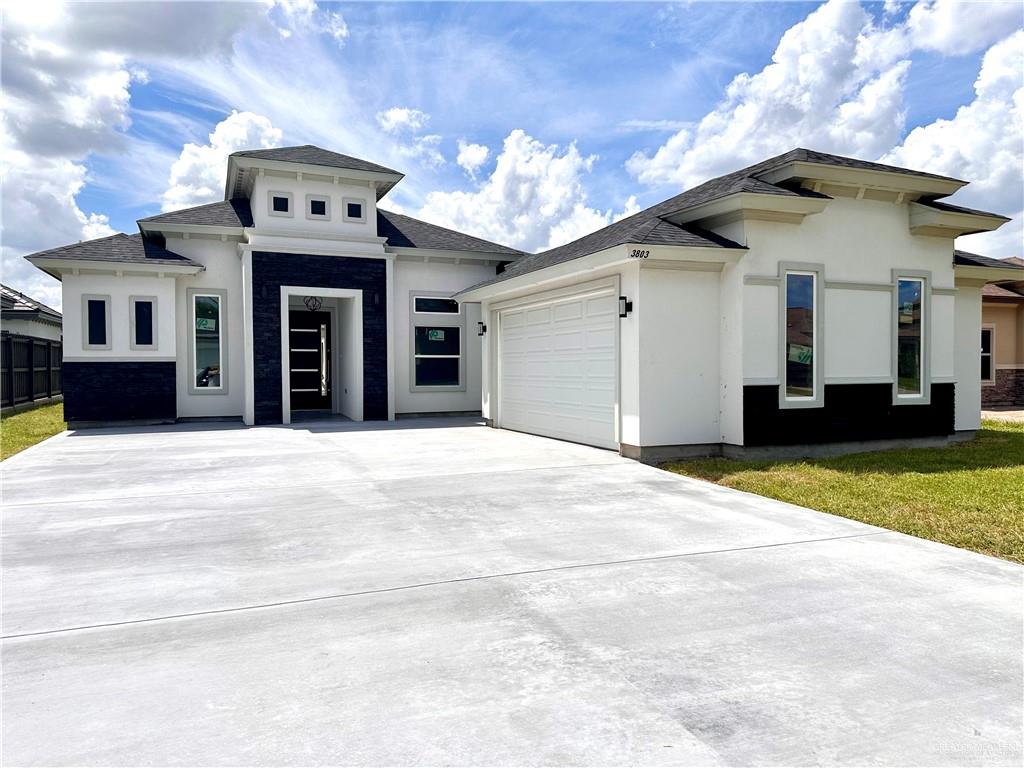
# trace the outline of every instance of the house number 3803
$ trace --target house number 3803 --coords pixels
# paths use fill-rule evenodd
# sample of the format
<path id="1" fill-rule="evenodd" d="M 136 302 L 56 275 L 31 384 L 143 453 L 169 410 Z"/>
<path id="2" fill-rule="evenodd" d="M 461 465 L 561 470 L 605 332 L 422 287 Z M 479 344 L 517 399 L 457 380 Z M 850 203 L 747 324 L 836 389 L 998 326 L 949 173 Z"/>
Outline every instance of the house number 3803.
<path id="1" fill-rule="evenodd" d="M 638 250 L 634 249 L 630 251 L 629 257 L 632 258 L 644 259 L 648 258 L 650 254 L 649 250 Z"/>

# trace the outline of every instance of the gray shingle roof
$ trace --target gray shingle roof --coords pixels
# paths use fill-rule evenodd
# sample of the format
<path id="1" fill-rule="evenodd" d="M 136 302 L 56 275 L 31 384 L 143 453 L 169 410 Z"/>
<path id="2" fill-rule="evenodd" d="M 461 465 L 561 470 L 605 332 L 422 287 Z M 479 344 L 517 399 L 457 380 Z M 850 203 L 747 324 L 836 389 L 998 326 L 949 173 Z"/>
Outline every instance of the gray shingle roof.
<path id="1" fill-rule="evenodd" d="M 1013 263 L 1009 260 L 992 258 L 964 251 L 958 249 L 954 251 L 954 265 L 1021 270 L 1024 277 L 1024 266 Z"/>
<path id="2" fill-rule="evenodd" d="M 245 199 L 232 199 L 180 210 L 163 213 L 139 220 L 139 224 L 158 223 L 228 227 L 245 227 L 254 226 L 249 201 Z"/>
<path id="3" fill-rule="evenodd" d="M 87 241 L 39 252 L 26 256 L 28 260 L 41 259 L 58 259 L 141 264 L 161 264 L 203 267 L 200 263 L 171 252 L 138 234 L 128 235 L 119 233 L 108 237 Z"/>
<path id="4" fill-rule="evenodd" d="M 58 321 L 63 317 L 60 312 L 8 286 L 0 284 L 0 305 L 5 317 L 32 316 L 37 315 Z"/>
<path id="5" fill-rule="evenodd" d="M 928 199 L 921 199 L 916 202 L 922 205 L 942 211 L 946 211 L 956 213 L 963 213 L 990 217 L 994 217 L 1009 221 L 1009 218 L 998 214 L 964 207 L 936 200 Z"/>
<path id="6" fill-rule="evenodd" d="M 377 209 L 378 236 L 387 238 L 388 245 L 392 247 L 419 248 L 443 250 L 481 252 L 505 256 L 512 260 L 523 256 L 523 252 L 498 244 L 392 212 Z"/>
<path id="7" fill-rule="evenodd" d="M 402 175 L 397 171 L 368 161 L 323 149 L 312 145 L 238 151 L 232 154 L 233 157 L 246 157 L 314 165 L 326 167 L 390 174 Z"/>
<path id="8" fill-rule="evenodd" d="M 769 183 L 757 177 L 794 162 L 804 162 L 831 166 L 897 173 L 934 179 L 957 181 L 948 177 L 805 149 L 798 148 L 748 167 L 710 180 L 682 193 L 567 244 L 539 253 L 526 256 L 511 265 L 501 275 L 471 287 L 477 288 L 578 258 L 615 246 L 628 243 L 645 244 L 665 244 L 647 238 L 665 235 L 668 230 L 655 224 L 663 218 L 723 197 L 742 192 L 791 196 L 828 198 L 812 191 Z M 685 225 L 677 228 L 682 232 L 674 232 L 675 241 L 669 244 L 721 248 L 744 248 L 738 244 L 712 233 Z"/>

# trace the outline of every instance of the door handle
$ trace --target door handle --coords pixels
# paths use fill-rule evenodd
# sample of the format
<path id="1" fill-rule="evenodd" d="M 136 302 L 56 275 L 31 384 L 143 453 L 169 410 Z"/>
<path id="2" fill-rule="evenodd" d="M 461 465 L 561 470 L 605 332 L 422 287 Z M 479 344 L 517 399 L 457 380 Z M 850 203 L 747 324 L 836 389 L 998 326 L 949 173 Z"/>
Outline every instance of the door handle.
<path id="1" fill-rule="evenodd" d="M 328 369 L 326 336 L 327 328 L 325 324 L 321 324 L 320 329 L 320 355 L 321 353 L 320 368 L 321 379 L 320 386 L 320 393 L 323 398 L 327 393 L 327 383 Z"/>

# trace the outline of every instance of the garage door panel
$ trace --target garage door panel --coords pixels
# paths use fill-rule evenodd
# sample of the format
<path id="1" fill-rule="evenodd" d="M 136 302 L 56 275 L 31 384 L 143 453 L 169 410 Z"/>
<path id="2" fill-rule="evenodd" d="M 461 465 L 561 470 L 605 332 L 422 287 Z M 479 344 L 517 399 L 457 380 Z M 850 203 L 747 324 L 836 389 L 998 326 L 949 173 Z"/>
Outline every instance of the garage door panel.
<path id="1" fill-rule="evenodd" d="M 610 290 L 605 294 L 562 297 L 545 305 L 501 312 L 500 324 L 501 425 L 508 428 L 612 448 L 616 447 L 614 421 L 617 378 L 618 305 L 616 295 Z"/>

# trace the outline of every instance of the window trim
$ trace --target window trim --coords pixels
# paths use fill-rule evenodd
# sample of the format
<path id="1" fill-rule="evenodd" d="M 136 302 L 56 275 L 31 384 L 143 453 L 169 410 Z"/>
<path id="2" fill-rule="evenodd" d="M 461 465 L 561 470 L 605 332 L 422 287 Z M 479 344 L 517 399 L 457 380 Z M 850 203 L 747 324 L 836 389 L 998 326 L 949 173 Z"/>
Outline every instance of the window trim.
<path id="1" fill-rule="evenodd" d="M 224 289 L 200 288 L 187 288 L 187 330 L 188 360 L 187 381 L 189 395 L 227 395 L 229 383 L 229 339 L 227 317 L 227 309 L 228 291 Z M 195 328 L 195 300 L 196 296 L 211 296 L 220 298 L 220 350 L 221 382 L 218 388 L 200 388 L 195 385 L 196 367 Z"/>
<path id="2" fill-rule="evenodd" d="M 931 345 L 931 296 L 932 274 L 930 270 L 900 269 L 893 269 L 891 273 L 892 289 L 890 326 L 892 393 L 892 405 L 929 405 L 931 392 L 931 372 L 930 367 Z M 922 283 L 921 361 L 921 394 L 899 394 L 898 359 L 899 325 L 898 321 L 899 307 L 899 285 L 901 280 L 916 280 Z"/>
<path id="3" fill-rule="evenodd" d="M 779 409 L 824 408 L 824 343 L 825 335 L 824 312 L 825 308 L 824 295 L 824 264 L 792 261 L 780 261 L 778 267 L 779 282 L 778 303 L 778 344 L 777 357 L 779 368 Z M 814 304 L 812 362 L 812 370 L 814 393 L 812 397 L 789 397 L 786 393 L 786 365 L 787 359 L 786 348 L 787 314 L 787 275 L 791 274 L 810 275 L 814 278 L 813 298 Z"/>
<path id="4" fill-rule="evenodd" d="M 342 205 L 343 221 L 357 223 L 366 223 L 367 209 L 366 200 L 362 198 L 344 197 L 342 200 Z M 361 205 L 361 209 L 362 213 L 361 217 L 351 217 L 348 213 L 348 207 L 349 203 Z"/>
<path id="5" fill-rule="evenodd" d="M 305 197 L 305 208 L 306 218 L 310 220 L 316 220 L 327 221 L 331 220 L 331 197 L 328 195 L 309 193 Z M 323 201 L 325 204 L 325 209 L 326 213 L 322 215 L 311 213 L 311 203 L 314 201 Z"/>
<path id="6" fill-rule="evenodd" d="M 990 370 L 991 378 L 987 379 L 983 378 L 980 379 L 982 386 L 994 386 L 996 382 L 995 346 L 996 336 L 996 324 L 984 323 L 981 326 L 981 334 L 988 330 L 990 334 L 990 351 L 987 353 L 980 351 L 979 362 L 979 376 L 980 374 L 980 360 L 987 355 L 990 359 Z"/>
<path id="7" fill-rule="evenodd" d="M 467 354 L 466 331 L 466 318 L 465 303 L 459 302 L 459 313 L 444 313 L 416 312 L 415 305 L 415 298 L 451 298 L 450 292 L 437 292 L 416 290 L 409 293 L 409 393 L 444 392 L 463 392 L 467 390 L 466 360 Z M 459 380 L 458 385 L 416 385 L 416 358 L 433 356 L 416 355 L 416 327 L 456 328 L 460 329 L 460 339 L 458 360 Z M 448 318 L 447 322 L 434 322 L 439 318 Z M 452 360 L 454 355 L 439 356 Z"/>
<path id="8" fill-rule="evenodd" d="M 130 349 L 144 351 L 156 351 L 159 345 L 158 328 L 158 301 L 156 296 L 136 295 L 129 296 L 129 313 Z M 135 305 L 139 302 L 148 302 L 152 304 L 152 335 L 153 343 L 148 345 L 136 343 L 136 320 Z"/>
<path id="9" fill-rule="evenodd" d="M 111 295 L 94 294 L 81 294 L 82 316 L 82 350 L 107 351 L 112 350 Z M 105 344 L 89 344 L 89 316 L 88 309 L 89 301 L 104 301 L 105 327 Z"/>
<path id="10" fill-rule="evenodd" d="M 276 190 L 268 190 L 268 195 L 267 199 L 269 216 L 289 218 L 294 218 L 294 195 L 290 192 Z M 288 206 L 289 210 L 286 212 L 274 211 L 273 202 L 274 197 L 282 197 L 288 199 Z"/>

